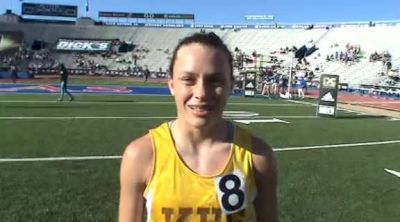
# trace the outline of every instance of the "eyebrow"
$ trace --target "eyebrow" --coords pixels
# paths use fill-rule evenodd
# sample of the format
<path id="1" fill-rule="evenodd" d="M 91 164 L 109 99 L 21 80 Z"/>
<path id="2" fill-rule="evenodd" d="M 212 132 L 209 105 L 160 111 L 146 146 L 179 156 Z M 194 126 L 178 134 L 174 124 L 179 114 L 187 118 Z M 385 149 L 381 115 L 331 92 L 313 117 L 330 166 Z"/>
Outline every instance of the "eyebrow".
<path id="1" fill-rule="evenodd" d="M 197 76 L 200 75 L 194 72 L 188 71 L 184 71 L 184 74 L 192 76 Z M 214 76 L 215 75 L 223 75 L 223 73 L 221 72 L 214 72 L 212 73 L 206 73 L 212 75 Z"/>
<path id="2" fill-rule="evenodd" d="M 193 76 L 197 76 L 198 74 L 193 72 L 187 71 L 182 72 L 187 75 Z"/>

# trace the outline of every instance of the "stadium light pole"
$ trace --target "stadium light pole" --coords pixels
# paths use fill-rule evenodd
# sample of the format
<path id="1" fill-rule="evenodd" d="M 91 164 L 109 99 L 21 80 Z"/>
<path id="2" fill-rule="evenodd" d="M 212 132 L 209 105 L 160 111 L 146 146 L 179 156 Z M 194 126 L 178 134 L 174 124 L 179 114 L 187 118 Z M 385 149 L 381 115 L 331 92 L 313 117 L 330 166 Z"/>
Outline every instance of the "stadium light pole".
<path id="1" fill-rule="evenodd" d="M 288 88 L 288 99 L 291 99 L 291 93 L 292 77 L 292 73 L 294 60 L 295 52 L 292 51 L 290 54 L 290 62 L 289 73 Z"/>
<path id="2" fill-rule="evenodd" d="M 89 16 L 88 15 L 89 7 L 89 0 L 86 0 L 85 3 L 85 17 Z"/>

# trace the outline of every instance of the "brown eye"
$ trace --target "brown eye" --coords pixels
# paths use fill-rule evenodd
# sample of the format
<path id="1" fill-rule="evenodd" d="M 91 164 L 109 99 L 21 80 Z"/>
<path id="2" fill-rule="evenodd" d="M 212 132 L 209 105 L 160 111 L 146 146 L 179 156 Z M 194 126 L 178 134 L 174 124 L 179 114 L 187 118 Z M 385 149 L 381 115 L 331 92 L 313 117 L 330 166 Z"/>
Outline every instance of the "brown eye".
<path id="1" fill-rule="evenodd" d="M 195 80 L 193 78 L 189 77 L 183 77 L 182 76 L 181 81 L 185 82 L 183 83 L 189 85 L 190 84 L 194 84 Z"/>
<path id="2" fill-rule="evenodd" d="M 211 82 L 214 86 L 220 86 L 224 85 L 225 81 L 226 80 L 219 78 L 215 78 L 217 79 L 212 79 Z"/>

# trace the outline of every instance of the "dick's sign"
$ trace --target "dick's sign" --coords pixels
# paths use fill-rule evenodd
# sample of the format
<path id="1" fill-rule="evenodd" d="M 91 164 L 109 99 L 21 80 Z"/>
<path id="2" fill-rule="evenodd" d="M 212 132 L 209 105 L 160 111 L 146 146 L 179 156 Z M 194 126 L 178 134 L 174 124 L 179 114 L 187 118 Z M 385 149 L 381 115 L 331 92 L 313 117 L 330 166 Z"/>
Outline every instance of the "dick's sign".
<path id="1" fill-rule="evenodd" d="M 86 40 L 66 39 L 59 39 L 56 45 L 56 50 L 71 51 L 93 51 L 91 52 L 107 51 L 111 50 L 111 41 L 99 40 Z"/>

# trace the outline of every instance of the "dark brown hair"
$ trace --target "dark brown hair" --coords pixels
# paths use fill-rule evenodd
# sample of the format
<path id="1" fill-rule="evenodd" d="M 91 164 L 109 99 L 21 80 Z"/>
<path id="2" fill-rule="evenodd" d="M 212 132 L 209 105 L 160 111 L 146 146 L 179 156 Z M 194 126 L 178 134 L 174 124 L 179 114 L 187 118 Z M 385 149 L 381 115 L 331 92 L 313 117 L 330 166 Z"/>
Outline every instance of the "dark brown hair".
<path id="1" fill-rule="evenodd" d="M 188 45 L 194 43 L 198 43 L 211 47 L 222 50 L 222 51 L 227 57 L 230 68 L 230 76 L 232 80 L 233 78 L 233 61 L 232 54 L 219 36 L 212 32 L 208 32 L 210 33 L 195 33 L 191 35 L 186 37 L 180 41 L 174 50 L 172 58 L 170 63 L 169 70 L 171 79 L 173 76 L 173 70 L 177 55 L 177 53 L 182 46 Z"/>

